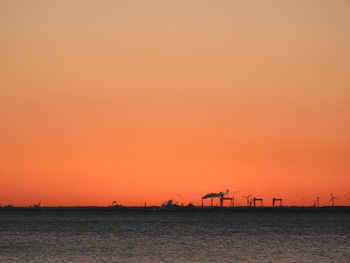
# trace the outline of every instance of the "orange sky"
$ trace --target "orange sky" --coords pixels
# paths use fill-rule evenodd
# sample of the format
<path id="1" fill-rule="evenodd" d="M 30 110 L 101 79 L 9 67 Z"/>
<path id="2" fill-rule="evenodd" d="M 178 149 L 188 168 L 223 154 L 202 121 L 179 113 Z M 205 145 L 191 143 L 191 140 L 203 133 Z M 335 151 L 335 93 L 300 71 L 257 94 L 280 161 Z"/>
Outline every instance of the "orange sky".
<path id="1" fill-rule="evenodd" d="M 310 205 L 316 196 L 321 196 L 321 204 L 326 204 L 331 190 L 340 198 L 335 204 L 350 205 L 350 7 L 349 1 L 226 1 L 222 0 L 138 1 L 20 1 L 2 0 L 0 7 L 0 204 L 29 205 L 42 200 L 43 205 L 108 205 L 114 200 L 126 205 L 160 204 L 167 199 L 197 204 L 203 194 L 225 190 L 240 191 L 237 202 L 244 204 L 241 194 L 255 193 L 269 204 L 272 197 L 283 197 L 287 205 Z"/>

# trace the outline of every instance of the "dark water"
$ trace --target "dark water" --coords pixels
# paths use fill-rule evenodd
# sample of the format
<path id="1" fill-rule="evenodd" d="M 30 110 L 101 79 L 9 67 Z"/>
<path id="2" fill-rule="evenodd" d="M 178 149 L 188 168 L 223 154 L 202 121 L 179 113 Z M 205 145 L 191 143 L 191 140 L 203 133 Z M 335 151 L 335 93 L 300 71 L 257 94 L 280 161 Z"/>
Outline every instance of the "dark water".
<path id="1" fill-rule="evenodd" d="M 289 262 L 350 263 L 350 213 L 251 213 L 247 212 L 229 213 L 138 213 L 84 212 L 0 212 L 0 262 L 118 262 L 122 263 L 135 262 L 273 262 L 285 263 Z"/>

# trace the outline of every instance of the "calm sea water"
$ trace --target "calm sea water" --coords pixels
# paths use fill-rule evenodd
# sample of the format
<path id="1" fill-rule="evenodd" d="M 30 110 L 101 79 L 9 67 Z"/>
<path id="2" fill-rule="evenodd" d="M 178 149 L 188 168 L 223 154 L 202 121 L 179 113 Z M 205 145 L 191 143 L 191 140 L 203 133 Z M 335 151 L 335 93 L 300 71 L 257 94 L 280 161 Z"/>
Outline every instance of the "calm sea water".
<path id="1" fill-rule="evenodd" d="M 257 262 L 274 262 L 285 263 L 289 262 L 350 263 L 350 213 L 251 213 L 247 212 L 229 213 L 140 213 L 84 212 L 6 212 L 2 211 L 0 215 L 0 262 L 117 262 L 121 263 L 136 262 Z"/>

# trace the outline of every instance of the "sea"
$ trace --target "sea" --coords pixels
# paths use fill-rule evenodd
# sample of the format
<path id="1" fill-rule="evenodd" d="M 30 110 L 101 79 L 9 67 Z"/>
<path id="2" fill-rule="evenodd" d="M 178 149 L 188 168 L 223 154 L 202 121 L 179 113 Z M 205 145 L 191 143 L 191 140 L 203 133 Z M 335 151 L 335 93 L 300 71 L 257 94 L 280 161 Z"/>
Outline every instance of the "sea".
<path id="1" fill-rule="evenodd" d="M 260 212 L 151 212 L 51 211 L 0 211 L 0 262 L 32 263 L 49 262 L 111 262 L 118 263 L 167 262 L 175 263 L 208 262 L 266 263 L 270 262 L 285 263 L 350 263 L 350 213 L 282 212 L 278 213 Z"/>

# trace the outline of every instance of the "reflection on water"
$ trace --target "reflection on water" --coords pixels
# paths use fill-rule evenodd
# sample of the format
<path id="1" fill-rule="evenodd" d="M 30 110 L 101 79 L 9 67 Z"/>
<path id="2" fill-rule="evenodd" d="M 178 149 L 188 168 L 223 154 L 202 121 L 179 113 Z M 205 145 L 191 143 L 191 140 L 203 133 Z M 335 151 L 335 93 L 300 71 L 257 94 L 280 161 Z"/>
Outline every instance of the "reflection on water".
<path id="1" fill-rule="evenodd" d="M 4 212 L 0 212 L 0 262 L 118 262 L 122 263 L 135 262 L 257 262 L 277 262 L 281 263 L 292 262 L 315 262 L 319 263 L 326 262 L 348 263 L 350 255 L 350 213 L 246 213 L 242 212 L 232 213 L 129 213 L 97 212 Z"/>

